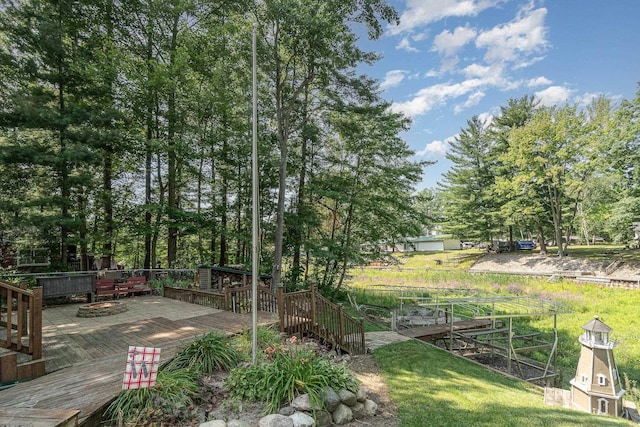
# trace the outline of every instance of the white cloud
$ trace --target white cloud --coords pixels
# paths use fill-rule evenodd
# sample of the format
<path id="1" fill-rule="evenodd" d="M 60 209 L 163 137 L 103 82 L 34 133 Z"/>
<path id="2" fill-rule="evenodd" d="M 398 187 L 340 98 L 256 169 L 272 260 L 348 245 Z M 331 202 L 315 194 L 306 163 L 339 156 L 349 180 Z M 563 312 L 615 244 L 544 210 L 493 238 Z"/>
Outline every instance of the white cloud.
<path id="1" fill-rule="evenodd" d="M 605 94 L 601 92 L 592 92 L 590 93 L 586 93 L 576 98 L 576 102 L 581 106 L 584 107 L 590 105 L 593 101 L 602 96 L 605 96 Z"/>
<path id="2" fill-rule="evenodd" d="M 534 94 L 537 99 L 540 100 L 540 105 L 549 107 L 567 103 L 572 93 L 571 89 L 561 86 L 551 86 L 543 90 L 539 91 Z"/>
<path id="3" fill-rule="evenodd" d="M 488 127 L 491 123 L 492 122 L 494 117 L 498 114 L 500 114 L 500 111 L 498 107 L 494 107 L 492 110 L 478 114 L 478 117 L 480 121 L 484 123 L 485 127 Z"/>
<path id="4" fill-rule="evenodd" d="M 435 107 L 443 104 L 450 99 L 454 99 L 469 93 L 483 85 L 482 79 L 470 79 L 459 83 L 449 84 L 438 84 L 422 89 L 416 93 L 413 99 L 402 103 L 395 103 L 391 106 L 391 110 L 395 112 L 400 112 L 411 117 L 421 115 L 430 111 Z"/>
<path id="5" fill-rule="evenodd" d="M 531 88 L 540 86 L 544 86 L 552 84 L 552 81 L 547 78 L 543 76 L 541 76 L 534 78 L 530 79 L 527 83 L 527 87 Z"/>
<path id="6" fill-rule="evenodd" d="M 389 88 L 397 86 L 403 81 L 406 76 L 406 71 L 402 70 L 392 70 L 386 73 L 384 81 L 380 85 L 380 90 L 385 90 Z"/>
<path id="7" fill-rule="evenodd" d="M 504 62 L 516 62 L 523 56 L 539 53 L 545 49 L 548 43 L 546 39 L 546 29 L 543 24 L 548 10 L 543 8 L 532 10 L 527 8 L 521 10 L 513 21 L 495 27 L 478 35 L 476 42 L 476 47 L 487 49 L 484 58 L 487 63 Z"/>
<path id="8" fill-rule="evenodd" d="M 482 11 L 505 1 L 506 0 L 440 0 L 436 1 L 414 0 L 407 0 L 407 5 L 406 10 L 400 15 L 400 25 L 389 27 L 389 34 L 394 35 L 404 32 L 409 32 L 416 28 L 421 27 L 448 17 L 455 17 L 476 16 Z"/>
<path id="9" fill-rule="evenodd" d="M 455 141 L 455 139 L 458 135 L 447 137 L 444 141 L 438 140 L 434 140 L 426 144 L 425 149 L 418 151 L 415 155 L 419 157 L 444 157 L 451 143 Z"/>
<path id="10" fill-rule="evenodd" d="M 418 52 L 420 51 L 416 48 L 412 47 L 408 38 L 404 36 L 401 40 L 396 47 L 397 50 L 405 50 L 409 52 Z"/>
<path id="11" fill-rule="evenodd" d="M 433 50 L 446 56 L 454 55 L 457 51 L 469 42 L 474 39 L 477 33 L 475 29 L 466 27 L 458 27 L 452 32 L 446 30 L 437 35 L 434 40 L 433 46 Z"/>
<path id="12" fill-rule="evenodd" d="M 470 95 L 464 103 L 456 105 L 454 108 L 454 114 L 458 114 L 466 109 L 476 105 L 484 98 L 485 94 L 483 91 L 476 91 Z"/>

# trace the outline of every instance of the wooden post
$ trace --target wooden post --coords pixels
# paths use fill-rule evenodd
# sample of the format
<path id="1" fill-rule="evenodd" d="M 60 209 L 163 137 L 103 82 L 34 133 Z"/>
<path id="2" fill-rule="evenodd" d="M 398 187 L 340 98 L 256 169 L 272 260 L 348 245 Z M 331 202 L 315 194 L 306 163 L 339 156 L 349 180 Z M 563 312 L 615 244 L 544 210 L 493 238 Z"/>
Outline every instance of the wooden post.
<path id="1" fill-rule="evenodd" d="M 311 325 L 314 326 L 316 325 L 316 297 L 315 292 L 316 292 L 314 283 L 310 283 L 310 289 L 311 319 Z"/>
<path id="2" fill-rule="evenodd" d="M 42 295 L 43 291 L 42 288 L 34 288 L 32 291 L 33 296 L 31 300 L 30 309 L 30 325 L 29 344 L 33 361 L 42 358 L 42 303 L 43 299 Z"/>
<path id="3" fill-rule="evenodd" d="M 230 303 L 230 295 L 229 297 L 230 292 L 229 287 L 226 286 L 222 288 L 224 293 L 224 309 L 225 311 L 229 311 Z"/>
<path id="4" fill-rule="evenodd" d="M 450 346 L 449 350 L 453 352 L 454 334 L 454 306 L 452 302 L 450 305 L 451 314 L 450 312 Z"/>
<path id="5" fill-rule="evenodd" d="M 24 331 L 23 317 L 26 311 L 25 309 L 25 305 L 28 304 L 28 298 L 27 301 L 23 301 L 23 299 L 26 295 L 21 293 L 17 293 L 17 310 L 16 345 L 16 350 L 21 352 L 22 348 L 22 338 Z"/>
<path id="6" fill-rule="evenodd" d="M 278 301 L 277 299 L 278 307 L 278 311 L 280 327 L 280 332 L 284 332 L 284 317 L 285 313 L 284 304 L 284 288 L 281 284 L 278 288 Z"/>
<path id="7" fill-rule="evenodd" d="M 360 321 L 360 328 L 359 332 L 361 337 L 361 348 L 362 354 L 366 354 L 365 331 L 364 333 L 364 329 L 365 330 L 364 324 L 364 320 L 361 316 Z"/>
<path id="8" fill-rule="evenodd" d="M 12 343 L 12 314 L 13 316 L 12 290 L 9 288 L 7 288 L 7 310 L 6 333 L 6 348 L 10 348 Z"/>
<path id="9" fill-rule="evenodd" d="M 507 360 L 507 373 L 511 375 L 512 369 L 511 364 L 512 352 L 512 317 L 509 317 L 508 335 L 508 339 Z"/>
<path id="10" fill-rule="evenodd" d="M 337 304 L 338 308 L 338 319 L 339 323 L 338 334 L 339 334 L 338 341 L 340 348 L 344 348 L 344 310 L 341 302 Z"/>

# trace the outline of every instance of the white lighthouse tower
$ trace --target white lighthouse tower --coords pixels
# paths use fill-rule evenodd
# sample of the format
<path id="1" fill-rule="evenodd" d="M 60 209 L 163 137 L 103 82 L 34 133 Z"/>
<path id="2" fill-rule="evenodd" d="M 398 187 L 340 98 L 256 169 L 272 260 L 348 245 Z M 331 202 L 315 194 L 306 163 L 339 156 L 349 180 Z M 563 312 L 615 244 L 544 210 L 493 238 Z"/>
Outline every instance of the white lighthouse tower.
<path id="1" fill-rule="evenodd" d="M 626 392 L 622 389 L 613 350 L 618 342 L 610 340 L 609 335 L 611 328 L 598 319 L 596 315 L 593 320 L 582 326 L 584 333 L 578 338 L 581 345 L 581 352 L 575 376 L 570 382 L 571 386 L 571 398 L 574 405 L 578 408 L 596 414 L 604 414 L 616 416 L 622 415 L 623 409 L 622 395 Z"/>

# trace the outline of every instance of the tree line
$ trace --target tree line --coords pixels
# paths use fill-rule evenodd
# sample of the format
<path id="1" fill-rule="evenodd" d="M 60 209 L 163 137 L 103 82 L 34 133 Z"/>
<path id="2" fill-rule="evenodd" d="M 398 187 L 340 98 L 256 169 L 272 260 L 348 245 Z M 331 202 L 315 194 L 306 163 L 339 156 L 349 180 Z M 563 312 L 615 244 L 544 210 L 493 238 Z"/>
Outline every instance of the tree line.
<path id="1" fill-rule="evenodd" d="M 450 147 L 446 157 L 453 163 L 436 190 L 423 190 L 419 196 L 422 212 L 437 212 L 430 220 L 441 225 L 445 231 L 469 240 L 475 239 L 490 242 L 494 239 L 536 239 L 544 253 L 547 241 L 558 245 L 560 257 L 566 255 L 566 245 L 577 238 L 588 245 L 602 239 L 612 242 L 625 243 L 634 238 L 633 223 L 640 221 L 640 90 L 634 99 L 614 105 L 613 101 L 602 96 L 594 99 L 586 107 L 573 104 L 551 107 L 541 106 L 532 95 L 510 100 L 495 117 L 485 121 L 476 116 L 469 119 Z"/>
<path id="2" fill-rule="evenodd" d="M 377 56 L 358 48 L 356 30 L 377 39 L 385 23 L 397 22 L 397 12 L 382 0 L 276 0 L 217 2 L 193 0 L 1 0 L 0 5 L 0 223 L 0 241 L 20 247 L 45 247 L 51 250 L 53 269 L 67 269 L 75 253 L 82 269 L 89 269 L 90 254 L 107 262 L 115 259 L 132 268 L 251 264 L 252 28 L 257 32 L 260 185 L 261 269 L 274 276 L 273 284 L 297 284 L 313 279 L 321 286 L 341 284 L 349 264 L 361 260 L 360 243 L 417 234 L 422 216 L 414 207 L 413 189 L 427 163 L 411 160 L 412 153 L 398 134 L 409 126 L 408 119 L 389 110 L 376 81 L 356 71 L 357 65 L 374 62 Z"/>

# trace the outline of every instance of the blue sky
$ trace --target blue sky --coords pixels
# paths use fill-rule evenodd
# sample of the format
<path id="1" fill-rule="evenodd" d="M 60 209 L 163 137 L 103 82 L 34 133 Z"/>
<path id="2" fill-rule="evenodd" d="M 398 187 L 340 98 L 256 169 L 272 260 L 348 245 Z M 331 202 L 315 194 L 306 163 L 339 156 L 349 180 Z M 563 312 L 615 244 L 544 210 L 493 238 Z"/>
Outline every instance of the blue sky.
<path id="1" fill-rule="evenodd" d="M 616 102 L 634 97 L 640 80 L 640 0 L 525 1 L 507 0 L 389 0 L 401 16 L 400 25 L 387 27 L 384 36 L 374 41 L 361 40 L 361 48 L 381 54 L 383 58 L 372 67 L 365 67 L 359 70 L 380 80 L 383 97 L 393 103 L 392 109 L 402 112 L 413 119 L 411 130 L 401 135 L 416 153 L 416 159 L 437 161 L 436 165 L 425 168 L 423 181 L 417 188 L 434 187 L 451 164 L 444 157 L 449 143 L 474 115 L 488 120 L 511 98 L 518 98 L 526 94 L 535 95 L 543 105 L 586 104 L 594 97 L 603 95 Z"/>

